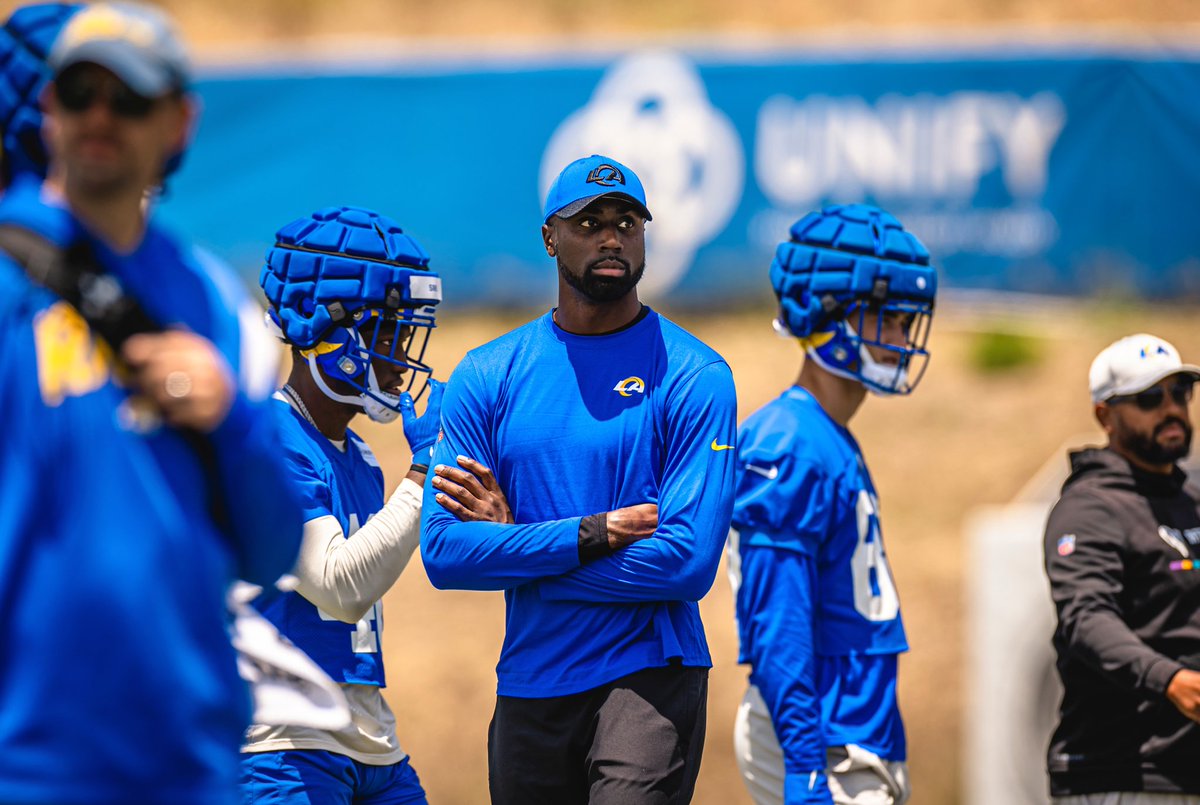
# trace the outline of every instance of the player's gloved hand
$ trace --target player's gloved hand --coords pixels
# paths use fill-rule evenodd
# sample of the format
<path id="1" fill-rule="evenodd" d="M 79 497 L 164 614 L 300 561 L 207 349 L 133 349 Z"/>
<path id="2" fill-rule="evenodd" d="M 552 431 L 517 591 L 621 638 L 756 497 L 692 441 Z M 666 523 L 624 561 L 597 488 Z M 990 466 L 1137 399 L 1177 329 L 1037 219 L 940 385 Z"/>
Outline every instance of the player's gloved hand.
<path id="1" fill-rule="evenodd" d="M 399 403 L 404 434 L 414 455 L 414 463 L 428 464 L 431 454 L 431 449 L 437 439 L 440 427 L 440 409 L 445 387 L 445 383 L 430 378 L 429 383 L 430 389 L 423 415 L 417 416 L 411 395 L 405 392 L 400 395 Z"/>

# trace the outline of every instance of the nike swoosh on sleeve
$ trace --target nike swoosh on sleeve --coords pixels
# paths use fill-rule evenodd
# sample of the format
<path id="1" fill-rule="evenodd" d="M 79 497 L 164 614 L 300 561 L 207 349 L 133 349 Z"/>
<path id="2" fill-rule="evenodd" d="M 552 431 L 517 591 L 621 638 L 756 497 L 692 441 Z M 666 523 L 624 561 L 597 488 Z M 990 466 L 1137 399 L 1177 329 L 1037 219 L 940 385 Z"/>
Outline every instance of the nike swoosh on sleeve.
<path id="1" fill-rule="evenodd" d="M 711 449 L 715 451 L 719 451 L 733 449 L 734 445 L 719 445 L 715 437 L 711 444 Z"/>
<path id="2" fill-rule="evenodd" d="M 769 480 L 773 480 L 779 475 L 779 469 L 777 465 L 773 465 L 768 468 L 752 464 L 747 464 L 746 469 L 762 476 Z"/>

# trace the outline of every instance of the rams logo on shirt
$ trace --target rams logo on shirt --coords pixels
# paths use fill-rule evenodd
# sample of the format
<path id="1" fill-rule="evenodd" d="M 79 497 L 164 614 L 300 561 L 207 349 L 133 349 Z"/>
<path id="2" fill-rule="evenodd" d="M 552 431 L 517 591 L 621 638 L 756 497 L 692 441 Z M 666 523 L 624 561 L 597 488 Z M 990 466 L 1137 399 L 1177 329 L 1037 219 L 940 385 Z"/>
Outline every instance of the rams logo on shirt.
<path id="1" fill-rule="evenodd" d="M 624 397 L 630 397 L 633 393 L 644 394 L 645 390 L 645 383 L 640 377 L 632 376 L 618 382 L 612 389 Z"/>
<path id="2" fill-rule="evenodd" d="M 39 385 L 44 402 L 51 407 L 59 406 L 66 397 L 82 396 L 102 387 L 110 376 L 113 360 L 111 350 L 105 342 L 93 338 L 86 322 L 75 309 L 65 302 L 58 302 L 37 315 L 33 323 Z"/>

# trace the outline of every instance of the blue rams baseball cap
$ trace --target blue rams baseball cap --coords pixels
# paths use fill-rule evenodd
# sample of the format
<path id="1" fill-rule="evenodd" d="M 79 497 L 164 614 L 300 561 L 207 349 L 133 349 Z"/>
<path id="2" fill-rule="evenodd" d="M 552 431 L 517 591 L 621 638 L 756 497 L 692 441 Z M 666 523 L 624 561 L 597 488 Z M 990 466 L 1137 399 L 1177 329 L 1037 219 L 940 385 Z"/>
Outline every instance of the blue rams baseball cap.
<path id="1" fill-rule="evenodd" d="M 645 194 L 641 181 L 631 169 L 610 157 L 594 154 L 588 157 L 576 160 L 567 165 L 554 180 L 548 192 L 544 209 L 544 222 L 556 215 L 563 218 L 570 218 L 601 197 L 613 196 L 625 198 L 634 203 L 647 221 L 652 219 L 646 204 Z"/>
<path id="2" fill-rule="evenodd" d="M 94 63 L 111 71 L 134 91 L 146 97 L 157 98 L 176 90 L 186 89 L 190 82 L 190 69 L 185 51 L 169 19 L 156 8 L 132 3 L 102 3 L 86 7 L 69 21 L 56 41 L 49 55 L 48 64 L 56 77 L 69 67 L 81 63 Z"/>

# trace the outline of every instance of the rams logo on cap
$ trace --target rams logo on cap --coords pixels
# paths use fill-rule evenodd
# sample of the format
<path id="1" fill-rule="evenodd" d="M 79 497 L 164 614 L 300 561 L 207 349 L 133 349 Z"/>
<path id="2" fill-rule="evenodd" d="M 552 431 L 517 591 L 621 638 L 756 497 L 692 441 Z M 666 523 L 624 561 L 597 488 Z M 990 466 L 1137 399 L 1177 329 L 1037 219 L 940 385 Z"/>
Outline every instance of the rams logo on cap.
<path id="1" fill-rule="evenodd" d="M 1155 345 L 1149 345 L 1141 349 L 1140 356 L 1143 360 L 1152 355 L 1166 355 L 1169 357 L 1170 353 L 1162 343 Z"/>
<path id="2" fill-rule="evenodd" d="M 593 169 L 588 175 L 586 182 L 599 184 L 608 187 L 625 184 L 625 179 L 621 170 L 609 164 L 605 163 Z"/>
<path id="3" fill-rule="evenodd" d="M 84 42 L 98 40 L 110 40 L 127 41 L 139 46 L 146 47 L 154 41 L 154 29 L 147 21 L 123 12 L 121 9 L 105 4 L 92 6 L 76 16 L 68 25 L 62 35 L 63 42 L 68 46 L 74 46 Z"/>
<path id="4" fill-rule="evenodd" d="M 632 376 L 618 382 L 612 389 L 624 397 L 630 397 L 633 393 L 644 394 L 645 388 L 645 383 L 640 377 Z"/>

